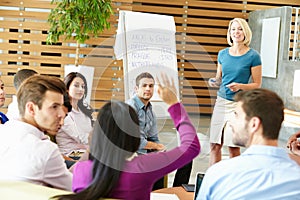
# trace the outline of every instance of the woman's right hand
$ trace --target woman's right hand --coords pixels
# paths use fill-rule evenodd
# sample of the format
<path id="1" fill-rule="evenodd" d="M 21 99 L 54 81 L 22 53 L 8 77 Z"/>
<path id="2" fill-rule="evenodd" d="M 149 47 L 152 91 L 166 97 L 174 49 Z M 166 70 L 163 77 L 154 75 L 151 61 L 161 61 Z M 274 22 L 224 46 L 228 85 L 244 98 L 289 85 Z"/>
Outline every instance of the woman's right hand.
<path id="1" fill-rule="evenodd" d="M 172 78 L 170 82 L 170 80 L 165 73 L 161 74 L 161 81 L 157 78 L 156 77 L 156 81 L 158 85 L 158 93 L 160 97 L 163 101 L 169 105 L 172 105 L 179 102 L 177 97 L 177 93 L 176 88 L 174 83 L 174 79 Z"/>
<path id="2" fill-rule="evenodd" d="M 208 82 L 209 86 L 212 87 L 219 87 L 220 85 L 220 81 L 219 81 L 215 78 L 210 78 Z"/>

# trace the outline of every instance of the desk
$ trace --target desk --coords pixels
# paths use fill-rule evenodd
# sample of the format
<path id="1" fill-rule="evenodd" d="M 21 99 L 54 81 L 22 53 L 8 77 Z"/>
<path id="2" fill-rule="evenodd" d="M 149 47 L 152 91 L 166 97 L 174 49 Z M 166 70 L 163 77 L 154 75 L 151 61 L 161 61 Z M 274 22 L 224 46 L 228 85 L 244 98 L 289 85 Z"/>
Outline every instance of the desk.
<path id="1" fill-rule="evenodd" d="M 172 194 L 176 194 L 179 198 L 181 200 L 193 200 L 194 196 L 194 192 L 188 192 L 182 187 L 173 187 L 169 188 L 165 188 L 153 191 L 155 193 L 161 193 Z"/>
<path id="2" fill-rule="evenodd" d="M 49 200 L 50 197 L 57 195 L 65 194 L 69 194 L 72 192 L 63 190 L 48 187 L 34 184 L 32 183 L 20 181 L 0 181 L 0 199 L 3 200 Z M 112 200 L 114 199 L 103 198 L 103 200 Z"/>
<path id="3" fill-rule="evenodd" d="M 48 200 L 50 196 L 51 197 L 57 195 L 64 194 L 68 194 L 72 192 L 51 188 L 26 182 L 18 181 L 0 181 L 0 199 L 10 199 L 15 200 L 19 199 L 24 200 Z"/>

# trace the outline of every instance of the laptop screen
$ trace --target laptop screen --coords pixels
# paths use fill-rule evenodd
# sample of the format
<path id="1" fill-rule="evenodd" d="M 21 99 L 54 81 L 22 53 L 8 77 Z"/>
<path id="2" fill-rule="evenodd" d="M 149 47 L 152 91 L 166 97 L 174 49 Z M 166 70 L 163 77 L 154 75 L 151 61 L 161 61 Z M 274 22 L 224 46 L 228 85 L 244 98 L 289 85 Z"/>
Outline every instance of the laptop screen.
<path id="1" fill-rule="evenodd" d="M 205 174 L 201 172 L 198 172 L 196 176 L 195 190 L 194 193 L 194 200 L 196 200 L 198 193 L 200 189 L 201 183 L 202 185 L 202 181 L 203 179 Z"/>

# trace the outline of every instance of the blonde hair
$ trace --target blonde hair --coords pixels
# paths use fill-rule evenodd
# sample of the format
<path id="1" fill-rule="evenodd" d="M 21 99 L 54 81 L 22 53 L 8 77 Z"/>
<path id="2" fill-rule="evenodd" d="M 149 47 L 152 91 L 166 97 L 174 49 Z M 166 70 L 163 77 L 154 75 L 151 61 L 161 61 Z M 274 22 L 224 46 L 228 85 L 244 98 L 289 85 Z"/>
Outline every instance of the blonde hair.
<path id="1" fill-rule="evenodd" d="M 234 21 L 238 22 L 242 28 L 245 38 L 244 39 L 244 45 L 249 46 L 252 38 L 252 32 L 248 24 L 245 19 L 239 18 L 236 18 L 232 19 L 229 23 L 227 34 L 227 41 L 230 46 L 234 45 L 233 44 L 230 34 L 231 26 Z"/>

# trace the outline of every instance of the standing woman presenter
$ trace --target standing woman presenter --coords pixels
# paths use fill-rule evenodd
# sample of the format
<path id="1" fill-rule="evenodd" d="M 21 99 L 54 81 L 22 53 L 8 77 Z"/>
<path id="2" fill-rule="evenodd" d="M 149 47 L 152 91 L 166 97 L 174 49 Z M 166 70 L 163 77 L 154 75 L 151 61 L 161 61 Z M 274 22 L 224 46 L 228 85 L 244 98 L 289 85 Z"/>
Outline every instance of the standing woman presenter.
<path id="1" fill-rule="evenodd" d="M 235 102 L 233 101 L 233 97 L 239 90 L 249 90 L 261 87 L 262 73 L 261 59 L 258 52 L 249 47 L 252 36 L 251 30 L 248 24 L 244 19 L 239 18 L 235 18 L 230 21 L 227 33 L 227 40 L 230 47 L 220 50 L 218 54 L 218 63 L 216 77 L 209 80 L 209 85 L 212 87 L 219 87 L 217 97 L 212 116 L 210 127 L 210 165 L 219 162 L 222 158 L 221 149 L 223 145 L 228 146 L 230 158 L 240 155 L 240 148 L 232 143 L 232 133 L 231 128 L 227 125 L 227 121 L 234 115 Z"/>

